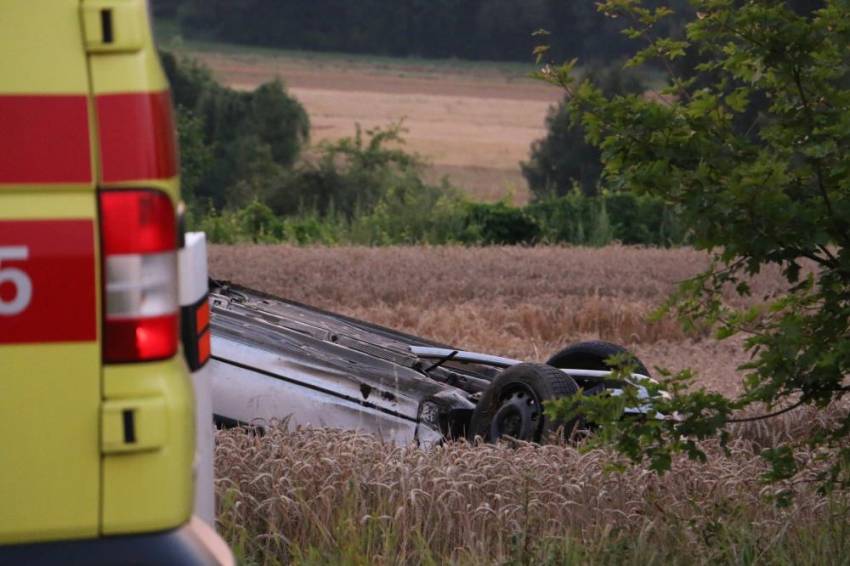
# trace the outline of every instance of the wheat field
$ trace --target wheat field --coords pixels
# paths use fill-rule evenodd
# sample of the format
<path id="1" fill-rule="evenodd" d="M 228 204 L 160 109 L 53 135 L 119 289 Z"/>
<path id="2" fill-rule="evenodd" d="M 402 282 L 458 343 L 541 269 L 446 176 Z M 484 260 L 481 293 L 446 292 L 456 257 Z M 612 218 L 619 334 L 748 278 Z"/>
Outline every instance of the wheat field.
<path id="1" fill-rule="evenodd" d="M 473 446 L 461 442 L 428 450 L 392 446 L 365 435 L 335 430 L 274 429 L 262 436 L 239 430 L 218 432 L 216 457 L 220 528 L 244 561 L 264 563 L 432 564 L 577 563 L 847 563 L 850 552 L 850 515 L 843 497 L 820 497 L 806 481 L 769 487 L 759 481 L 765 465 L 757 455 L 763 449 L 799 436 L 823 419 L 835 418 L 840 409 L 831 412 L 795 411 L 780 419 L 735 427 L 728 453 L 708 442 L 708 464 L 677 460 L 671 473 L 661 477 L 642 467 L 628 467 L 622 474 L 609 471 L 618 458 L 602 450 L 583 452 L 567 445 Z M 540 361 L 565 344 L 582 339 L 603 339 L 627 344 L 650 368 L 696 369 L 702 386 L 731 395 L 740 390 L 738 366 L 747 359 L 740 342 L 717 342 L 707 335 L 685 335 L 673 320 L 646 321 L 681 279 L 694 275 L 707 265 L 706 255 L 689 249 L 662 250 L 613 246 L 599 249 L 560 247 L 510 248 L 419 247 L 337 248 L 245 245 L 210 247 L 210 275 L 292 299 L 468 349 Z M 766 273 L 754 280 L 754 296 L 764 296 L 780 288 L 777 273 Z M 798 493 L 791 507 L 779 508 L 770 497 L 782 488 Z M 813 457 L 800 448 L 800 459 Z"/>
<path id="2" fill-rule="evenodd" d="M 702 383 L 708 388 L 726 393 L 737 392 L 739 378 L 735 368 L 746 360 L 738 342 L 716 342 L 701 336 L 686 336 L 675 321 L 666 319 L 654 324 L 646 321 L 681 280 L 694 275 L 707 266 L 706 255 L 686 248 L 668 250 L 614 246 L 604 248 L 546 247 L 310 247 L 246 245 L 238 246 L 211 246 L 210 269 L 211 276 L 232 281 L 266 292 L 470 350 L 541 362 L 568 343 L 586 339 L 601 339 L 628 345 L 649 368 L 659 366 L 675 370 L 693 366 L 700 371 Z M 753 295 L 762 296 L 777 288 L 777 277 L 768 275 L 755 280 Z"/>

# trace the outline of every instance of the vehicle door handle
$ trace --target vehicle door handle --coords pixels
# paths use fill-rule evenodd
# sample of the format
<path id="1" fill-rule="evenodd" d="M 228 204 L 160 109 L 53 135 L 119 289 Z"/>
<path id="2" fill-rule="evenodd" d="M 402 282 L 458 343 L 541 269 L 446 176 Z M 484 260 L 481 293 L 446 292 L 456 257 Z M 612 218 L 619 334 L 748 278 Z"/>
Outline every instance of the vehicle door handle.
<path id="1" fill-rule="evenodd" d="M 145 33 L 144 27 L 147 21 L 144 0 L 83 0 L 82 7 L 82 15 L 86 49 L 90 52 L 132 52 L 141 50 L 144 45 Z"/>
<path id="2" fill-rule="evenodd" d="M 161 397 L 105 401 L 102 406 L 101 415 L 101 453 L 108 454 L 156 450 L 165 445 L 167 428 L 165 402 Z"/>

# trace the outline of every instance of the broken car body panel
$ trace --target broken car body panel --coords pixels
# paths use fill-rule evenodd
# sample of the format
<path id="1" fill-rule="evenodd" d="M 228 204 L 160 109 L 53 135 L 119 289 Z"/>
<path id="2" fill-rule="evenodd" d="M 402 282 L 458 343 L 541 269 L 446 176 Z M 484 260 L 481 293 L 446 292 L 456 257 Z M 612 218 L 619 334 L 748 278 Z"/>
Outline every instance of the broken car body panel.
<path id="1" fill-rule="evenodd" d="M 212 378 L 214 412 L 219 425 L 243 424 L 261 426 L 284 420 L 293 425 L 341 428 L 372 433 L 397 444 L 434 442 L 442 438 L 465 437 L 465 430 L 480 395 L 503 369 L 519 364 L 520 360 L 465 351 L 228 283 L 214 283 L 210 294 L 212 350 L 209 372 Z M 610 372 L 586 370 L 562 370 L 580 380 L 597 383 L 604 380 Z M 649 378 L 635 374 L 635 381 Z M 641 413 L 643 407 L 626 411 Z"/>

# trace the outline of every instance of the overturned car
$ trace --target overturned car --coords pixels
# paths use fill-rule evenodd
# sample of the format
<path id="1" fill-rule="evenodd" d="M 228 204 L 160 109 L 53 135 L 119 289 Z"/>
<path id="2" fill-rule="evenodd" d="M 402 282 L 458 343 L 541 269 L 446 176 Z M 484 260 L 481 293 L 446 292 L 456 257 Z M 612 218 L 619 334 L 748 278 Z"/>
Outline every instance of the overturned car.
<path id="1" fill-rule="evenodd" d="M 506 437 L 537 442 L 556 425 L 544 414 L 543 405 L 548 400 L 577 394 L 592 395 L 606 390 L 618 395 L 624 382 L 612 380 L 606 360 L 625 351 L 621 346 L 598 341 L 570 345 L 541 364 L 466 351 L 224 282 L 212 282 L 210 295 L 212 347 L 210 363 L 215 420 L 219 426 L 249 425 L 262 427 L 271 422 L 287 420 L 290 424 L 349 429 L 370 432 L 394 443 L 431 443 L 446 439 L 481 437 L 491 442 Z M 649 395 L 641 383 L 649 379 L 646 368 L 638 360 L 631 381 L 644 399 Z M 642 415 L 647 407 L 632 407 L 625 412 Z"/>

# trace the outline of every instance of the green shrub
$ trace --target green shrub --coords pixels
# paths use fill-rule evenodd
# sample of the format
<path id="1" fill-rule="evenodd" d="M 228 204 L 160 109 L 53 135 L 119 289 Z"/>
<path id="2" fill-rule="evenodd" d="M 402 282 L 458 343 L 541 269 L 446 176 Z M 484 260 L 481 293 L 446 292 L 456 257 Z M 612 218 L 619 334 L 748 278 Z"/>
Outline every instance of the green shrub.
<path id="1" fill-rule="evenodd" d="M 247 241 L 260 243 L 289 242 L 299 244 L 328 244 L 388 245 L 409 244 L 526 245 L 538 243 L 603 246 L 616 241 L 631 245 L 670 246 L 687 244 L 687 234 L 675 211 L 653 199 L 626 194 L 586 197 L 577 192 L 536 202 L 522 208 L 510 206 L 506 203 L 471 203 L 450 186 L 429 186 L 414 178 L 389 187 L 369 211 L 355 209 L 350 217 L 329 207 L 324 214 L 312 209 L 285 216 L 276 215 L 270 207 L 257 200 L 240 209 L 191 214 L 191 228 L 206 231 L 211 242 L 232 243 Z"/>
<path id="2" fill-rule="evenodd" d="M 466 203 L 465 226 L 461 241 L 472 244 L 495 244 L 504 245 L 531 244 L 539 240 L 541 233 L 539 225 L 524 209 L 513 207 L 504 202 L 499 202 L 494 204 L 476 203 Z"/>
<path id="3" fill-rule="evenodd" d="M 586 197 L 576 189 L 561 197 L 551 196 L 534 202 L 527 207 L 528 213 L 540 225 L 543 241 L 553 243 L 561 242 L 583 245 L 603 245 L 616 241 L 630 245 L 644 245 L 663 246 L 680 245 L 687 242 L 687 233 L 675 210 L 655 198 L 626 193 L 604 194 L 598 197 Z"/>
<path id="4" fill-rule="evenodd" d="M 568 100 L 564 99 L 556 106 L 551 107 L 546 118 L 547 135 L 531 144 L 529 161 L 521 163 L 522 172 L 535 201 L 552 195 L 562 196 L 577 188 L 586 195 L 593 196 L 599 194 L 602 169 L 601 150 L 587 141 L 585 128 L 576 122 L 569 109 Z M 603 92 L 609 96 L 643 93 L 645 86 L 636 74 L 624 71 L 619 64 L 610 64 L 607 68 L 590 67 L 584 78 L 598 84 Z"/>
<path id="5" fill-rule="evenodd" d="M 528 245 L 538 243 L 562 243 L 601 246 L 617 240 L 627 244 L 672 245 L 683 243 L 684 235 L 674 212 L 654 199 L 627 194 L 585 196 L 577 187 L 563 196 L 550 195 L 521 208 L 503 202 L 491 203 L 472 203 L 447 182 L 428 184 L 423 177 L 424 161 L 398 148 L 403 142 L 401 124 L 363 131 L 358 127 L 354 137 L 320 145 L 316 156 L 287 171 L 273 164 L 268 145 L 252 152 L 252 144 L 230 146 L 247 152 L 244 159 L 257 161 L 249 168 L 251 174 L 235 183 L 226 199 L 231 207 L 220 212 L 201 213 L 195 201 L 192 212 L 213 242 L 231 243 L 245 241 L 264 243 L 391 245 L 408 244 Z"/>
<path id="6" fill-rule="evenodd" d="M 207 213 L 200 216 L 197 222 L 192 228 L 206 233 L 208 240 L 213 243 L 234 244 L 242 241 L 243 228 L 240 224 L 236 213 L 230 212 L 217 212 L 214 208 Z"/>
<path id="7" fill-rule="evenodd" d="M 300 214 L 306 210 L 315 211 L 323 217 L 335 213 L 340 214 L 350 221 L 356 216 L 371 213 L 384 198 L 395 198 L 386 194 L 391 190 L 439 192 L 440 187 L 428 187 L 422 178 L 424 162 L 417 156 L 396 148 L 404 142 L 402 124 L 392 124 L 385 128 L 376 128 L 364 131 L 358 125 L 354 136 L 333 142 L 320 144 L 316 158 L 303 161 L 275 179 L 267 202 L 278 215 Z"/>
<path id="8" fill-rule="evenodd" d="M 277 177 L 293 166 L 309 136 L 309 117 L 301 104 L 289 94 L 281 81 L 277 79 L 259 86 L 252 92 L 235 91 L 218 83 L 204 65 L 190 58 L 160 51 L 163 68 L 169 81 L 177 118 L 178 134 L 181 147 L 181 171 L 188 197 L 212 202 L 218 209 L 225 206 L 240 207 L 248 205 L 256 198 L 266 201 Z"/>
<path id="9" fill-rule="evenodd" d="M 303 245 L 314 244 L 332 245 L 345 240 L 344 236 L 348 226 L 343 222 L 338 221 L 333 217 L 322 218 L 315 213 L 308 213 L 301 215 L 285 218 L 283 224 L 282 241 Z"/>
<path id="10" fill-rule="evenodd" d="M 284 232 L 282 222 L 272 211 L 268 206 L 256 200 L 237 213 L 242 235 L 243 234 L 247 235 L 254 243 L 271 243 L 279 241 L 283 238 Z"/>

